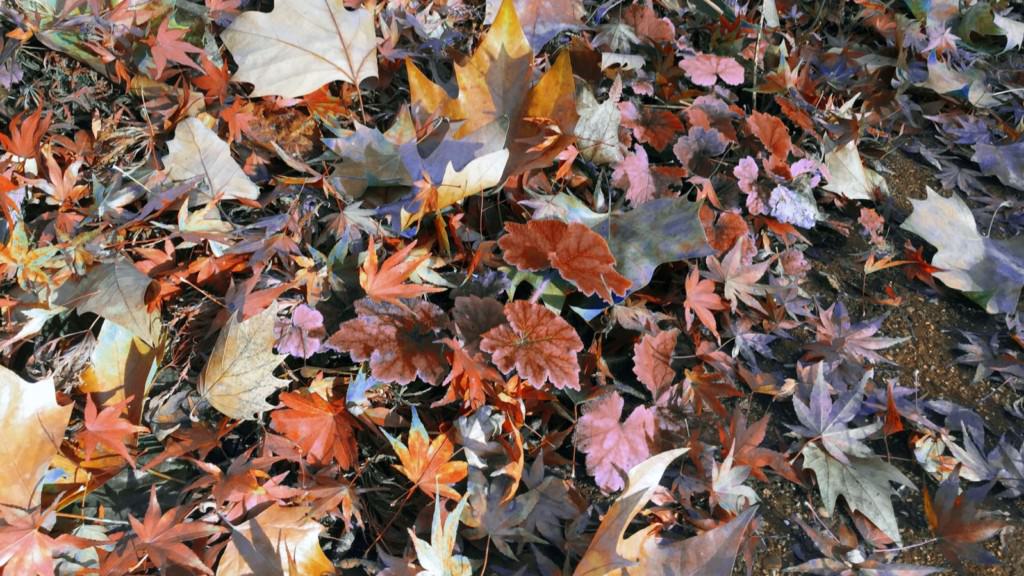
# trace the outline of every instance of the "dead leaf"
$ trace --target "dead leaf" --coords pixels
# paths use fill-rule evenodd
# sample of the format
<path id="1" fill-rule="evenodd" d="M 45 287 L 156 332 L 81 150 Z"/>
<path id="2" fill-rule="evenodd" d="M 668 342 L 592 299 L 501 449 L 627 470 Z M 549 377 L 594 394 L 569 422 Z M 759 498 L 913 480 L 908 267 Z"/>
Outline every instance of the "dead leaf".
<path id="1" fill-rule="evenodd" d="M 281 572 L 289 576 L 318 576 L 335 573 L 334 566 L 324 553 L 319 542 L 320 533 L 326 528 L 314 518 L 310 517 L 311 508 L 307 506 L 286 507 L 274 504 L 253 518 L 234 528 L 239 535 L 255 547 L 260 540 L 272 546 L 279 556 Z M 251 567 L 246 558 L 239 550 L 236 539 L 232 538 L 225 548 L 217 567 L 216 576 L 246 576 L 260 573 L 261 566 Z"/>
<path id="2" fill-rule="evenodd" d="M 112 262 L 104 263 L 90 269 L 84 278 L 76 282 L 68 282 L 58 291 L 56 299 L 61 305 L 76 308 L 79 313 L 93 313 L 121 326 L 151 346 L 157 345 L 161 339 L 162 327 L 159 312 L 148 310 L 145 296 L 152 279 L 138 270 L 130 261 L 124 258 L 118 258 Z"/>
<path id="3" fill-rule="evenodd" d="M 167 143 L 169 153 L 161 159 L 170 179 L 176 181 L 183 181 L 201 177 L 205 189 L 199 197 L 204 203 L 216 197 L 223 199 L 256 199 L 259 195 L 259 187 L 251 181 L 239 165 L 232 158 L 229 145 L 218 137 L 216 133 L 196 118 L 187 118 L 177 125 L 174 139 Z"/>

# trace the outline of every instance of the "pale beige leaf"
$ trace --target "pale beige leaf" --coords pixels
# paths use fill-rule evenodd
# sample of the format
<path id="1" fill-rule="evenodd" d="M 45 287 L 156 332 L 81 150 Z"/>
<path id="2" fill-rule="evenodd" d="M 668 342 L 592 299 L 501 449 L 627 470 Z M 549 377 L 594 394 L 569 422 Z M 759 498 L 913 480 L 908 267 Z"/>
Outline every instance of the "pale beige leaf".
<path id="1" fill-rule="evenodd" d="M 232 79 L 237 82 L 248 82 L 254 85 L 252 96 L 277 95 L 287 97 L 298 97 L 309 93 L 332 81 L 341 80 L 358 85 L 363 79 L 377 77 L 376 39 L 372 13 L 363 8 L 347 11 L 342 0 L 277 0 L 271 13 L 247 12 L 238 17 L 220 36 L 240 67 Z"/>
<path id="2" fill-rule="evenodd" d="M 186 118 L 177 125 L 174 138 L 167 143 L 169 153 L 161 159 L 170 179 L 180 181 L 201 178 L 205 187 L 203 196 L 207 201 L 218 195 L 223 199 L 256 199 L 259 195 L 259 188 L 248 177 L 232 157 L 229 145 L 197 118 Z"/>
<path id="3" fill-rule="evenodd" d="M 621 117 L 617 104 L 617 98 L 609 97 L 604 103 L 599 103 L 589 87 L 583 86 L 577 92 L 577 109 L 579 117 L 574 131 L 581 156 L 597 164 L 617 164 L 624 159 L 618 133 Z"/>
<path id="4" fill-rule="evenodd" d="M 108 321 L 103 323 L 90 359 L 90 364 L 82 373 L 80 391 L 92 394 L 99 406 L 111 406 L 132 397 L 128 405 L 128 419 L 135 424 L 140 423 L 143 402 L 156 375 L 161 350 L 150 346 L 128 330 L 113 322 Z"/>
<path id="5" fill-rule="evenodd" d="M 33 383 L 22 380 L 18 375 L 4 367 L 0 366 L 0 427 L 4 432 L 4 438 L 0 445 L 0 461 L 6 464 L 0 468 L 0 504 L 25 509 L 38 506 L 40 502 L 40 493 L 37 486 L 49 467 L 51 461 L 58 451 L 73 409 L 73 404 L 62 406 L 57 405 L 55 389 L 52 378 Z"/>
<path id="6" fill-rule="evenodd" d="M 221 331 L 203 373 L 198 392 L 216 409 L 227 416 L 238 419 L 252 419 L 257 414 L 271 408 L 265 398 L 276 390 L 287 385 L 288 381 L 274 376 L 273 372 L 285 357 L 272 352 L 275 338 L 276 305 L 272 305 L 259 314 L 241 322 L 233 315 Z"/>
<path id="7" fill-rule="evenodd" d="M 619 496 L 605 515 L 590 544 L 576 568 L 573 576 L 618 576 L 622 569 L 636 564 L 636 558 L 629 558 L 624 555 L 626 551 L 623 540 L 624 533 L 633 519 L 647 503 L 653 495 L 670 463 L 688 451 L 687 447 L 663 452 L 651 457 L 637 465 L 629 471 L 626 489 Z"/>
<path id="8" fill-rule="evenodd" d="M 428 205 L 424 202 L 417 212 L 409 213 L 403 209 L 401 213 L 401 225 L 404 230 L 418 221 L 424 216 L 426 209 L 439 210 L 459 203 L 469 197 L 496 186 L 500 183 L 510 154 L 508 149 L 502 149 L 474 159 L 457 172 L 450 161 L 446 167 L 442 182 L 436 188 L 436 201 Z"/>
<path id="9" fill-rule="evenodd" d="M 849 199 L 862 200 L 873 200 L 874 192 L 877 188 L 884 194 L 888 194 L 888 189 L 885 179 L 875 171 L 865 167 L 855 142 L 851 141 L 825 154 L 824 160 L 830 174 L 829 182 L 824 188 L 829 191 Z"/>
<path id="10" fill-rule="evenodd" d="M 93 313 L 128 330 L 147 344 L 153 346 L 159 342 L 162 330 L 159 312 L 146 309 L 145 293 L 153 280 L 140 271 L 128 259 L 120 258 L 115 261 L 101 264 L 90 269 L 82 280 L 67 283 L 57 292 L 57 302 L 63 306 L 77 308 L 78 313 Z"/>
<path id="11" fill-rule="evenodd" d="M 217 567 L 216 576 L 249 576 L 255 574 L 277 573 L 276 569 L 259 562 L 267 554 L 258 554 L 271 546 L 281 561 L 280 573 L 290 576 L 317 576 L 335 573 L 334 566 L 320 547 L 319 536 L 325 527 L 310 515 L 311 508 L 307 506 L 284 507 L 274 504 L 249 521 L 234 528 L 236 536 L 227 545 Z M 235 542 L 236 537 L 242 537 L 256 553 L 243 556 Z M 250 566 L 249 560 L 262 565 Z M 259 526 L 254 534 L 254 524 Z"/>

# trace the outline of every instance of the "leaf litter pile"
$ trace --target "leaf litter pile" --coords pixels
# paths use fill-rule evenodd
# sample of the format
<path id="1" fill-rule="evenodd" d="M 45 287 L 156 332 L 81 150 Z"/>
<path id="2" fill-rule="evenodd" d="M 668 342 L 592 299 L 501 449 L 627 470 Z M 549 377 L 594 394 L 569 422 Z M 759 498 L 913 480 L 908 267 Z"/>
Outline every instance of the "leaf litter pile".
<path id="1" fill-rule="evenodd" d="M 2 6 L 0 173 L 0 427 L 0 565 L 5 575 L 65 574 L 696 575 L 763 574 L 922 575 L 1006 563 L 985 573 L 1020 574 L 1024 481 L 1024 326 L 1016 316 L 1024 274 L 1024 11 L 1009 0 L 688 1 L 495 0 L 480 2 L 293 0 L 11 0 Z M 907 165 L 927 173 L 928 190 L 908 201 Z"/>

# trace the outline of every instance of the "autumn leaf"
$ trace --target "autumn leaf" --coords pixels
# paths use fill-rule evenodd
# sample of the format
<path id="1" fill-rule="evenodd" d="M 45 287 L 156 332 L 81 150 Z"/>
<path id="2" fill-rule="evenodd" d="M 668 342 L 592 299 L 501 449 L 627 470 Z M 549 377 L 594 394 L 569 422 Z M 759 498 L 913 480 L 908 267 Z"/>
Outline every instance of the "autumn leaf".
<path id="1" fill-rule="evenodd" d="M 32 509 L 28 514 L 19 509 L 0 506 L 0 566 L 5 574 L 54 576 L 55 572 L 55 561 L 61 554 L 90 547 L 95 542 L 67 534 L 61 534 L 55 538 L 45 533 L 52 530 L 56 519 L 54 509 L 60 502 L 56 500 L 47 510 Z"/>
<path id="2" fill-rule="evenodd" d="M 549 382 L 557 388 L 579 389 L 579 366 L 576 354 L 583 350 L 583 344 L 574 330 L 566 321 L 543 306 L 524 301 L 514 301 L 505 305 L 505 312 L 508 322 L 484 333 L 480 346 L 481 350 L 491 353 L 494 364 L 505 374 L 515 369 L 521 378 L 525 378 L 536 388 L 541 388 Z"/>
<path id="3" fill-rule="evenodd" d="M 586 295 L 598 294 L 606 301 L 613 302 L 612 293 L 625 295 L 632 283 L 614 270 L 615 259 L 603 238 L 582 224 L 576 223 L 567 224 L 554 220 L 532 220 L 524 224 L 506 223 L 507 234 L 501 237 L 498 242 L 508 262 L 520 269 L 535 271 L 549 266 L 558 270 L 561 276 L 575 285 Z"/>
<path id="4" fill-rule="evenodd" d="M 633 372 L 648 389 L 657 398 L 662 391 L 672 384 L 677 373 L 671 366 L 672 357 L 679 335 L 679 329 L 673 329 L 660 332 L 655 335 L 646 334 L 634 345 L 634 365 Z"/>
<path id="5" fill-rule="evenodd" d="M 576 440 L 577 447 L 587 455 L 587 470 L 594 478 L 597 485 L 606 492 L 613 492 L 623 488 L 625 474 L 635 466 L 647 459 L 650 454 L 649 444 L 655 433 L 655 410 L 641 406 L 635 407 L 625 422 L 620 422 L 624 401 L 618 393 L 613 391 L 590 403 L 577 423 Z"/>
<path id="6" fill-rule="evenodd" d="M 563 31 L 580 29 L 583 25 L 582 19 L 585 14 L 582 3 L 578 0 L 514 0 L 514 5 L 524 33 L 530 45 L 535 53 L 539 52 L 550 40 Z M 502 0 L 487 0 L 485 24 L 492 23 L 502 4 Z"/>
<path id="7" fill-rule="evenodd" d="M 273 352 L 277 306 L 272 305 L 254 317 L 241 321 L 233 314 L 221 331 L 203 371 L 198 392 L 216 409 L 229 417 L 239 419 L 253 419 L 258 414 L 273 407 L 265 401 L 266 397 L 278 389 L 286 386 L 289 382 L 272 374 L 285 358 Z"/>
<path id="8" fill-rule="evenodd" d="M 176 181 L 185 181 L 200 177 L 205 189 L 201 198 L 208 201 L 218 196 L 222 199 L 256 199 L 259 195 L 259 187 L 251 181 L 231 155 L 229 145 L 218 137 L 216 133 L 196 118 L 186 118 L 177 125 L 174 139 L 168 142 L 168 154 L 162 160 L 169 178 Z"/>
<path id="9" fill-rule="evenodd" d="M 686 56 L 680 61 L 679 65 L 694 84 L 707 87 L 714 86 L 719 78 L 725 83 L 734 86 L 742 84 L 744 79 L 744 69 L 734 58 L 718 56 L 713 54 L 698 53 L 692 56 Z"/>
<path id="10" fill-rule="evenodd" d="M 222 528 L 203 522 L 183 522 L 183 513 L 177 508 L 162 512 L 157 499 L 155 485 L 150 491 L 149 505 L 142 522 L 133 516 L 128 516 L 133 533 L 126 545 L 138 560 L 148 557 L 149 561 L 162 570 L 175 566 L 187 568 L 205 574 L 214 574 L 184 542 L 208 537 L 222 532 Z"/>
<path id="11" fill-rule="evenodd" d="M 153 280 L 136 268 L 130 260 L 121 257 L 109 262 L 105 262 L 90 268 L 81 280 L 65 283 L 58 292 L 56 298 L 62 305 L 76 308 L 79 313 L 93 313 L 126 329 L 150 346 L 156 346 L 161 339 L 162 329 L 159 312 L 147 309 L 146 294 Z"/>
<path id="12" fill-rule="evenodd" d="M 720 397 L 742 397 L 743 393 L 728 383 L 722 375 L 707 371 L 703 363 L 692 370 L 686 370 L 684 384 L 685 396 L 691 399 L 696 413 L 700 415 L 705 405 L 724 419 L 728 416 Z"/>
<path id="13" fill-rule="evenodd" d="M 47 112 L 45 119 L 42 115 L 42 108 L 38 108 L 35 112 L 26 116 L 26 112 L 21 112 L 12 118 L 9 125 L 10 135 L 0 133 L 0 144 L 7 151 L 14 155 L 23 159 L 32 159 L 38 154 L 40 141 L 47 132 L 52 120 L 53 112 Z"/>
<path id="14" fill-rule="evenodd" d="M 719 438 L 722 446 L 730 446 L 729 454 L 737 464 L 750 467 L 751 473 L 756 479 L 767 482 L 768 478 L 763 470 L 766 466 L 793 483 L 802 484 L 792 466 L 784 454 L 760 446 L 766 435 L 771 414 L 767 414 L 752 425 L 748 426 L 746 415 L 737 408 L 733 412 L 728 428 L 719 427 Z"/>
<path id="15" fill-rule="evenodd" d="M 182 39 L 187 33 L 188 29 L 179 29 L 171 30 L 169 26 L 171 18 L 169 17 L 163 20 L 159 26 L 156 35 L 145 40 L 150 47 L 153 63 L 155 68 L 154 79 L 160 79 L 168 62 L 172 62 L 185 65 L 200 71 L 204 70 L 187 55 L 203 52 L 199 48 Z"/>
<path id="16" fill-rule="evenodd" d="M 462 461 L 453 461 L 454 446 L 448 434 L 440 433 L 431 441 L 427 432 L 419 418 L 417 411 L 413 407 L 411 424 L 407 444 L 385 432 L 384 433 L 401 462 L 394 467 L 428 496 L 439 495 L 452 500 L 459 500 L 461 497 L 452 486 L 466 477 L 469 465 Z"/>
<path id="17" fill-rule="evenodd" d="M 788 173 L 788 166 L 787 162 L 789 154 L 793 147 L 788 131 L 784 123 L 776 116 L 759 112 L 753 112 L 747 119 L 747 124 L 752 133 L 761 141 L 770 154 L 769 168 L 773 171 L 783 169 Z"/>
<path id="18" fill-rule="evenodd" d="M 409 255 L 416 246 L 415 242 L 410 243 L 385 260 L 379 267 L 373 238 L 371 235 L 366 253 L 366 258 L 361 269 L 360 284 L 371 299 L 399 305 L 399 299 L 416 297 L 424 294 L 444 291 L 444 288 L 404 283 L 423 261 L 430 257 L 430 253 L 426 252 L 421 256 L 410 260 Z"/>
<path id="19" fill-rule="evenodd" d="M 709 270 L 709 277 L 716 282 L 724 283 L 723 290 L 725 299 L 730 302 L 732 311 L 735 312 L 740 301 L 759 311 L 764 311 L 754 296 L 764 294 L 766 287 L 757 283 L 769 266 L 770 260 L 755 264 L 747 264 L 743 262 L 744 243 L 741 238 L 721 261 L 715 256 L 710 256 L 706 259 Z"/>
<path id="20" fill-rule="evenodd" d="M 727 309 L 727 305 L 715 291 L 716 283 L 711 280 L 701 280 L 698 269 L 692 268 L 685 281 L 685 297 L 684 306 L 687 331 L 691 328 L 694 314 L 709 331 L 721 342 L 721 339 L 717 331 L 717 323 L 713 312 Z"/>
<path id="21" fill-rule="evenodd" d="M 91 395 L 87 395 L 84 416 L 84 429 L 80 431 L 77 436 L 83 447 L 86 460 L 90 460 L 97 446 L 101 445 L 115 452 L 126 460 L 130 464 L 135 468 L 135 462 L 126 444 L 138 433 L 147 431 L 146 427 L 134 425 L 129 421 L 121 417 L 130 399 L 126 399 L 118 403 L 105 407 L 102 411 L 98 411 Z"/>
<path id="22" fill-rule="evenodd" d="M 345 470 L 351 469 L 357 461 L 358 453 L 354 429 L 355 421 L 348 413 L 344 399 L 333 400 L 329 402 L 317 394 L 284 392 L 278 397 L 284 407 L 271 413 L 272 427 L 297 444 L 301 449 L 310 463 L 319 464 L 329 464 L 332 460 Z"/>
<path id="23" fill-rule="evenodd" d="M 993 537 L 1006 526 L 1005 522 L 989 512 L 982 510 L 980 506 L 991 487 L 991 484 L 970 488 L 960 493 L 959 482 L 960 466 L 939 486 L 933 499 L 925 486 L 924 493 L 925 516 L 931 529 L 940 542 L 940 549 L 948 561 L 960 572 L 965 572 L 964 561 L 982 564 L 993 564 L 998 562 L 996 558 L 982 547 L 981 543 Z"/>
<path id="24" fill-rule="evenodd" d="M 248 11 L 237 17 L 228 29 L 221 34 L 221 39 L 232 54 L 239 67 L 232 80 L 253 83 L 252 96 L 274 95 L 293 98 L 307 94 L 334 80 L 342 80 L 357 86 L 363 79 L 377 77 L 376 39 L 372 13 L 365 9 L 347 10 L 342 0 L 278 0 L 270 13 Z"/>
<path id="25" fill-rule="evenodd" d="M 335 568 L 320 546 L 319 538 L 325 527 L 313 517 L 309 506 L 293 506 L 289 507 L 273 504 L 245 523 L 232 527 L 232 538 L 225 548 L 217 565 L 216 576 L 241 576 L 249 574 L 266 574 L 262 570 L 278 568 L 271 563 L 281 562 L 277 573 L 292 576 L 334 574 Z"/>
<path id="26" fill-rule="evenodd" d="M 459 522 L 467 503 L 469 499 L 461 499 L 454 509 L 448 514 L 446 519 L 442 525 L 442 505 L 439 497 L 435 494 L 434 512 L 431 527 L 430 542 L 422 540 L 410 529 L 409 533 L 415 549 L 418 562 L 424 570 L 417 576 L 472 576 L 472 565 L 467 557 L 455 554 L 454 550 Z"/>
<path id="27" fill-rule="evenodd" d="M 505 384 L 501 374 L 482 359 L 479 354 L 471 355 L 459 342 L 449 338 L 442 341 L 452 350 L 452 367 L 451 371 L 442 384 L 449 386 L 443 399 L 433 403 L 432 407 L 442 406 L 462 398 L 465 406 L 473 410 L 480 409 L 486 402 L 488 396 L 493 396 L 495 387 Z"/>
<path id="28" fill-rule="evenodd" d="M 433 303 L 422 301 L 406 303 L 401 306 L 384 302 L 375 302 L 367 298 L 355 302 L 357 318 L 342 323 L 337 331 L 328 341 L 327 346 L 348 353 L 356 362 L 369 360 L 372 376 L 381 381 L 408 384 L 418 377 L 429 383 L 438 383 L 446 373 L 447 365 L 444 356 L 444 347 L 438 341 L 438 332 L 447 327 L 447 320 L 443 311 Z"/>
<path id="29" fill-rule="evenodd" d="M 0 505 L 24 509 L 38 507 L 41 495 L 39 485 L 60 445 L 73 410 L 73 404 L 58 406 L 53 382 L 50 378 L 30 384 L 5 367 L 0 366 L 0 427 L 7 432 L 5 441 L 0 443 L 0 461 L 8 463 L 0 473 Z"/>

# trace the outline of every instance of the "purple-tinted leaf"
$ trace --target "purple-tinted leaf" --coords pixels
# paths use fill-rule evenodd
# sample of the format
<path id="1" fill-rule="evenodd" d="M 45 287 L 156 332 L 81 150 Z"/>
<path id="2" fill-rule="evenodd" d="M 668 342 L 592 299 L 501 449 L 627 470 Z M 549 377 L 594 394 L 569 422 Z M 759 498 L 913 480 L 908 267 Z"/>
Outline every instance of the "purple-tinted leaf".
<path id="1" fill-rule="evenodd" d="M 858 428 L 849 428 L 848 423 L 857 415 L 863 400 L 865 384 L 872 374 L 869 370 L 855 388 L 842 395 L 833 404 L 828 385 L 823 378 L 817 379 L 811 392 L 809 405 L 795 395 L 792 402 L 801 425 L 788 425 L 793 432 L 805 438 L 820 439 L 822 445 L 829 454 L 842 463 L 849 464 L 847 456 L 868 457 L 875 453 L 862 441 L 882 428 L 882 422 L 878 421 L 870 425 Z"/>
<path id="2" fill-rule="evenodd" d="M 974 146 L 975 154 L 970 158 L 979 164 L 980 169 L 985 175 L 997 177 L 1005 185 L 1024 192 L 1024 140 L 1012 144 L 1000 145 L 994 145 L 986 143 L 979 143 Z"/>

